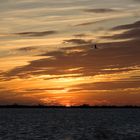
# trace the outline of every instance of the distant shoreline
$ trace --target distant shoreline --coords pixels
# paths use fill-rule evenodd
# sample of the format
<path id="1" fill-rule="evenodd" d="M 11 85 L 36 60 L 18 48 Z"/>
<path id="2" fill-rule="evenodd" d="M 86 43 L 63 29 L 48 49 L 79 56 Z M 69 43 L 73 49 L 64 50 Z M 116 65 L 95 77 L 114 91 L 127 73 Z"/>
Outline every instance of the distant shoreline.
<path id="1" fill-rule="evenodd" d="M 87 105 L 73 106 L 68 106 L 70 107 L 64 106 L 52 106 L 38 105 L 0 105 L 0 108 L 140 108 L 140 106 L 128 106 L 130 105 L 124 106 L 113 106 L 115 105 L 111 106 L 91 106 Z"/>

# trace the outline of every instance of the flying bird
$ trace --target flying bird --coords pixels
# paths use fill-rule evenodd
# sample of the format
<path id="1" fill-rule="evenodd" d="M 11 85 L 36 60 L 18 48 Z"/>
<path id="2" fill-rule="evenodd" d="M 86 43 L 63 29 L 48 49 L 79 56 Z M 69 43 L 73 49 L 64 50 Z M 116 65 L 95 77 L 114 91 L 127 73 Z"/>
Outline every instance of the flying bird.
<path id="1" fill-rule="evenodd" d="M 96 44 L 95 44 L 91 47 L 94 49 L 98 49 Z"/>
<path id="2" fill-rule="evenodd" d="M 95 43 L 94 48 L 95 49 L 97 49 L 97 45 Z"/>

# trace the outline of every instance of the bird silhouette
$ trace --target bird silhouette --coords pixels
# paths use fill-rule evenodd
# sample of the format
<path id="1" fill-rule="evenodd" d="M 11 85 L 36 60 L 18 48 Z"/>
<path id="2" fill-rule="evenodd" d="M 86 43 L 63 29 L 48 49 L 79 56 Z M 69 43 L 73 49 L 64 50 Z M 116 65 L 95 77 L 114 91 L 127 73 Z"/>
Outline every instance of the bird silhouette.
<path id="1" fill-rule="evenodd" d="M 94 48 L 95 49 L 97 49 L 97 45 L 95 43 Z"/>
<path id="2" fill-rule="evenodd" d="M 95 44 L 91 47 L 94 49 L 98 49 L 96 44 Z"/>

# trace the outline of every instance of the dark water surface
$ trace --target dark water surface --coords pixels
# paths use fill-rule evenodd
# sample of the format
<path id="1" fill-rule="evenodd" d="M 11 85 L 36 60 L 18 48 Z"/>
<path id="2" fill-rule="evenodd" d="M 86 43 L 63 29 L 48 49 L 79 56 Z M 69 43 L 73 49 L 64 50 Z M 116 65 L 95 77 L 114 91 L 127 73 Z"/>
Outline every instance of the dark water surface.
<path id="1" fill-rule="evenodd" d="M 95 109 L 91 108 L 87 109 L 76 109 L 78 108 L 70 109 L 66 109 L 68 108 L 62 109 L 36 109 L 38 108 L 30 109 L 8 109 L 0 108 L 0 140 L 140 140 L 140 109 L 127 109 L 129 108 L 123 109 Z"/>

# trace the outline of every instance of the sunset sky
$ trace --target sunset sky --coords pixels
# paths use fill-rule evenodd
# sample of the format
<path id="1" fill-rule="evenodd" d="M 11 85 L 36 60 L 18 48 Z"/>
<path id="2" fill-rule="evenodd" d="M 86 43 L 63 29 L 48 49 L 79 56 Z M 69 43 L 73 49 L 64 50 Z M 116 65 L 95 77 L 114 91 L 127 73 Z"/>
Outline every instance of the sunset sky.
<path id="1" fill-rule="evenodd" d="M 99 105 L 140 105 L 140 0 L 1 0 L 0 3 L 0 104 L 11 104 L 15 103 L 32 105 L 35 104 L 58 105 L 78 105 L 82 104 Z M 98 49 L 94 49 L 94 44 L 97 44 Z"/>

